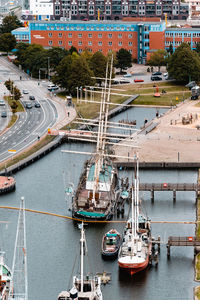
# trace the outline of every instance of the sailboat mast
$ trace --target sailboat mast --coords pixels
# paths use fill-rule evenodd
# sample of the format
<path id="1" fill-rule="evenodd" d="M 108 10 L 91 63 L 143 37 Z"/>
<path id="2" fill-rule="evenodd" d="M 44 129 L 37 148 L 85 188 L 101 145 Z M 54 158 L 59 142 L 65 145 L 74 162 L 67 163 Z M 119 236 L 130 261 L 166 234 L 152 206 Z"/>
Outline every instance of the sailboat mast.
<path id="1" fill-rule="evenodd" d="M 138 226 L 139 219 L 138 221 L 139 217 L 139 161 L 137 156 L 136 160 L 137 158 L 137 164 L 136 173 L 137 171 L 136 176 L 137 188 L 136 203 L 136 229 L 138 232 L 139 224 Z"/>
<path id="2" fill-rule="evenodd" d="M 81 230 L 81 237 L 80 241 L 81 245 L 81 292 L 83 292 L 83 272 L 84 272 L 83 268 L 84 268 L 83 264 L 84 264 L 83 258 L 84 252 L 83 254 L 84 250 L 83 252 L 84 248 L 83 250 L 84 244 L 84 230 L 83 223 L 82 221 Z"/>

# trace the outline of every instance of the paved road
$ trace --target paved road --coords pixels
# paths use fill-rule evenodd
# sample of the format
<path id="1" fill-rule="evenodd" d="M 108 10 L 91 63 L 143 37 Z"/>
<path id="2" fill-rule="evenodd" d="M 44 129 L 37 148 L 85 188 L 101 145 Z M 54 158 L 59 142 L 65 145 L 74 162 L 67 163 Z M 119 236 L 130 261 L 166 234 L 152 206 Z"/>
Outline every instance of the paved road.
<path id="1" fill-rule="evenodd" d="M 22 113 L 19 113 L 19 117 L 17 121 L 13 127 L 0 136 L 0 162 L 14 155 L 11 153 L 7 150 L 14 150 L 18 153 L 33 143 L 39 139 L 37 138 L 47 133 L 48 128 L 51 128 L 58 121 L 60 117 L 64 117 L 63 108 L 59 101 L 55 102 L 52 101 L 47 89 L 47 84 L 41 82 L 40 86 L 37 81 L 33 80 L 27 75 L 20 71 L 11 63 L 4 57 L 0 57 L 0 98 L 9 93 L 8 92 L 2 83 L 9 79 L 14 80 L 14 84 L 22 91 L 24 89 L 28 90 L 29 94 L 23 94 L 22 103 L 24 103 L 28 101 L 32 103 L 33 107 L 30 109 L 26 109 L 26 111 Z M 29 95 L 34 95 L 37 101 L 40 103 L 41 107 L 36 109 L 34 106 L 35 101 L 29 99 Z M 6 126 L 5 121 L 0 121 L 0 130 Z M 22 76 L 22 80 L 20 80 L 20 76 Z"/>

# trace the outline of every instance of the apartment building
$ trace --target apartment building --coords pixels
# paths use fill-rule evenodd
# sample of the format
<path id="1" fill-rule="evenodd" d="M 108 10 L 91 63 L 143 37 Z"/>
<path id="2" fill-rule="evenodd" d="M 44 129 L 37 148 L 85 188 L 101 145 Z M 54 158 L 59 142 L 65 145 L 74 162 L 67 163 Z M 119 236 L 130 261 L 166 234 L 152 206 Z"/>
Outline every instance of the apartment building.
<path id="1" fill-rule="evenodd" d="M 99 19 L 104 20 L 120 20 L 127 17 L 159 17 L 164 19 L 166 14 L 169 20 L 184 20 L 188 18 L 189 12 L 189 4 L 183 3 L 179 0 L 123 0 L 125 1 L 117 0 L 53 0 L 54 10 L 54 15 L 55 19 L 65 18 L 73 20 L 95 20 Z"/>

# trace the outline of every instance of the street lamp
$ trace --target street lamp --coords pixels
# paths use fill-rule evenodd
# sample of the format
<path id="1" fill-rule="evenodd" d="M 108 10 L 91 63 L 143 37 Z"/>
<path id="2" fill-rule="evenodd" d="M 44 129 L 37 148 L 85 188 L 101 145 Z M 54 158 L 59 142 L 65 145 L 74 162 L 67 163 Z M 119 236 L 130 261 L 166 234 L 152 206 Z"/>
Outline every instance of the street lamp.
<path id="1" fill-rule="evenodd" d="M 50 82 L 50 57 L 46 57 L 48 58 L 48 79 Z"/>

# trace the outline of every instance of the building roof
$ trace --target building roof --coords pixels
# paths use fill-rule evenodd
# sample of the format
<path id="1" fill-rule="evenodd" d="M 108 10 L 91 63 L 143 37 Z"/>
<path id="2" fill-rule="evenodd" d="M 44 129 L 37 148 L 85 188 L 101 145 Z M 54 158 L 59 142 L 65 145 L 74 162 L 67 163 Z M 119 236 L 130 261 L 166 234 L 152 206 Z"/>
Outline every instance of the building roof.
<path id="1" fill-rule="evenodd" d="M 108 24 L 113 24 L 118 25 L 116 24 L 123 25 L 128 25 L 135 24 L 139 25 L 152 24 L 158 25 L 163 24 L 166 22 L 164 21 L 160 22 L 156 21 L 157 22 L 153 21 L 149 20 L 150 21 L 124 21 L 106 20 L 101 20 L 99 21 L 95 20 L 83 21 L 79 20 L 61 21 L 57 20 L 45 21 L 38 21 L 32 20 L 34 21 L 29 21 L 29 23 L 33 23 L 38 24 L 38 23 L 43 24 L 49 24 L 47 23 L 54 24 L 64 24 L 62 23 L 69 24 L 93 24 L 97 25 L 99 24 L 103 25 Z"/>
<path id="2" fill-rule="evenodd" d="M 21 27 L 17 28 L 11 31 L 14 32 L 16 32 L 14 33 L 19 32 L 29 32 L 29 27 Z"/>

